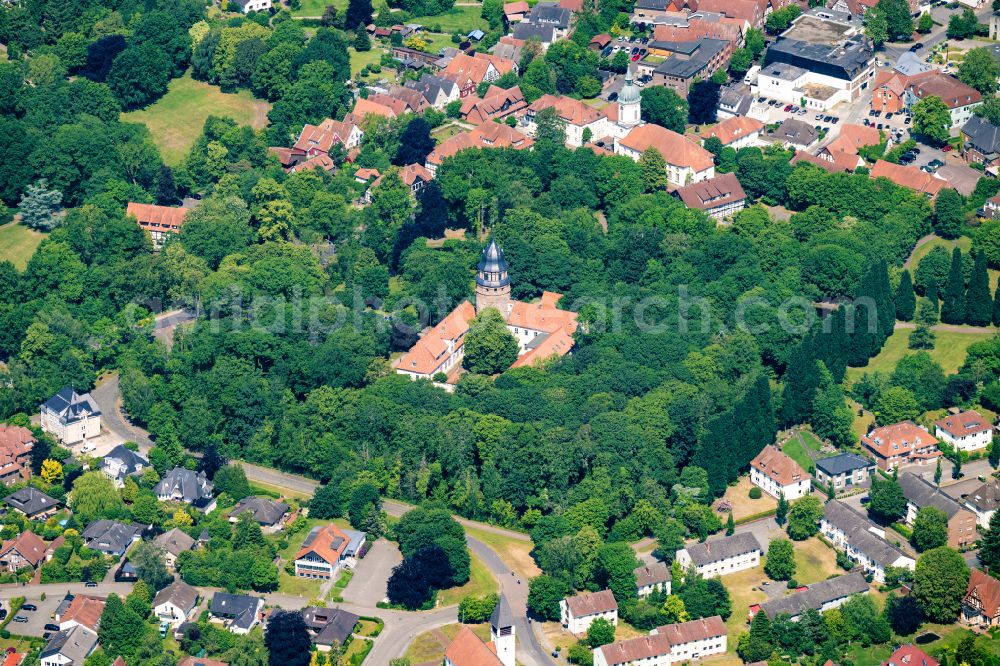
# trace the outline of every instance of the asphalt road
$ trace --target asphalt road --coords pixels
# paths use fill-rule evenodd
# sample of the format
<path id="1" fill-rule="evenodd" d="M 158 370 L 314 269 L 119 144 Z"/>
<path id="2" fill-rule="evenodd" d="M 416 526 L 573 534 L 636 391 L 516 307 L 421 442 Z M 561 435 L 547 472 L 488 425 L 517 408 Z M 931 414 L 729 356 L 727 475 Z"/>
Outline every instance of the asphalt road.
<path id="1" fill-rule="evenodd" d="M 91 393 L 101 410 L 101 417 L 102 427 L 123 440 L 137 441 L 141 452 L 147 453 L 153 444 L 146 431 L 133 425 L 126 420 L 119 408 L 120 396 L 119 377 L 117 373 L 111 373 Z"/>

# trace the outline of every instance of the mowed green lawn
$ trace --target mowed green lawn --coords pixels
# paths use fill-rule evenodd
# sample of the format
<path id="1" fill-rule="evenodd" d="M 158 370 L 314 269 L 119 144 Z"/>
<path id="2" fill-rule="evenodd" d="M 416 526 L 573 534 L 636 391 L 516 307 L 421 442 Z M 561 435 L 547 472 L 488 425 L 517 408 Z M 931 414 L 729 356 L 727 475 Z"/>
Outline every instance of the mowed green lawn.
<path id="1" fill-rule="evenodd" d="M 965 361 L 967 348 L 974 342 L 991 338 L 995 333 L 991 331 L 965 333 L 961 332 L 935 331 L 936 341 L 935 348 L 929 351 L 930 356 L 939 363 L 946 374 L 954 374 Z M 909 336 L 913 329 L 897 329 L 887 341 L 881 352 L 862 368 L 848 368 L 847 375 L 848 382 L 854 382 L 865 373 L 877 372 L 891 373 L 900 359 L 907 353 L 916 353 L 908 348 Z"/>
<path id="2" fill-rule="evenodd" d="M 187 74 L 170 82 L 168 93 L 154 104 L 144 109 L 123 114 L 122 120 L 126 122 L 143 123 L 149 128 L 166 164 L 173 166 L 179 165 L 200 134 L 209 115 L 230 117 L 242 125 L 250 125 L 256 129 L 266 126 L 270 103 L 256 99 L 246 90 L 234 94 L 224 93 L 216 86 L 194 80 Z"/>
<path id="3" fill-rule="evenodd" d="M 294 17 L 321 17 L 328 5 L 332 5 L 336 7 L 339 14 L 345 12 L 348 4 L 348 0 L 301 0 L 301 5 L 299 9 L 291 11 Z"/>
<path id="4" fill-rule="evenodd" d="M 35 250 L 47 234 L 31 230 L 23 225 L 12 222 L 0 227 L 0 261 L 10 261 L 19 271 L 24 269 Z"/>
<path id="5" fill-rule="evenodd" d="M 457 6 L 442 14 L 431 16 L 414 16 L 407 22 L 422 25 L 427 29 L 450 34 L 459 32 L 465 35 L 475 29 L 488 30 L 488 22 L 481 17 L 482 8 L 479 4 L 471 6 Z"/>

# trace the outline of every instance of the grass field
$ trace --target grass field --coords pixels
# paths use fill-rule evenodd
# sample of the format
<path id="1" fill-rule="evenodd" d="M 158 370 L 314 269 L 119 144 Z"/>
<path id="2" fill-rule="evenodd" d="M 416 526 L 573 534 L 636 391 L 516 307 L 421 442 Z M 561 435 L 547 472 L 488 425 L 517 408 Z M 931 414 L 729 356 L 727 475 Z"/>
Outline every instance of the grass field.
<path id="1" fill-rule="evenodd" d="M 965 236 L 952 240 L 947 240 L 942 238 L 936 237 L 932 239 L 917 249 L 913 254 L 911 258 L 911 270 L 916 268 L 921 260 L 936 247 L 942 247 L 951 252 L 956 246 L 965 254 L 971 249 L 972 239 Z"/>
<path id="2" fill-rule="evenodd" d="M 430 662 L 439 663 L 443 662 L 446 646 L 442 643 L 442 639 L 450 642 L 457 635 L 461 625 L 455 623 L 418 635 L 409 646 L 405 656 L 413 665 Z M 488 623 L 468 625 L 477 636 L 485 641 L 489 641 L 490 629 Z"/>
<path id="3" fill-rule="evenodd" d="M 0 227 L 0 261 L 10 261 L 19 270 L 24 270 L 32 254 L 47 234 L 31 230 L 23 225 L 12 222 Z"/>
<path id="4" fill-rule="evenodd" d="M 810 431 L 801 429 L 798 433 L 785 443 L 782 447 L 783 452 L 792 458 L 808 471 L 813 465 L 813 461 L 819 456 L 822 445 L 820 441 L 816 435 Z"/>
<path id="5" fill-rule="evenodd" d="M 338 11 L 338 15 L 346 11 L 348 4 L 348 0 L 300 0 L 300 8 L 292 11 L 292 16 L 297 17 L 321 17 L 328 5 L 334 5 Z"/>
<path id="6" fill-rule="evenodd" d="M 481 17 L 482 8 L 478 5 L 473 6 L 457 6 L 445 13 L 433 16 L 414 16 L 409 22 L 419 24 L 430 30 L 449 34 L 459 32 L 465 35 L 477 28 L 484 30 L 488 30 L 488 22 Z"/>
<path id="7" fill-rule="evenodd" d="M 737 637 L 745 630 L 750 605 L 763 602 L 767 599 L 767 595 L 758 588 L 764 581 L 768 580 L 761 566 L 726 576 L 725 584 L 730 593 L 732 608 L 732 614 L 726 621 L 730 649 L 735 650 Z"/>
<path id="8" fill-rule="evenodd" d="M 285 594 L 304 597 L 311 599 L 318 597 L 320 594 L 323 581 L 316 579 L 300 578 L 287 574 L 282 569 L 279 573 L 279 581 L 278 592 Z"/>
<path id="9" fill-rule="evenodd" d="M 936 339 L 935 349 L 929 351 L 930 356 L 939 363 L 946 374 L 954 374 L 965 360 L 967 347 L 972 343 L 993 337 L 994 332 L 961 332 L 935 331 Z M 849 383 L 856 381 L 865 373 L 877 372 L 891 373 L 900 359 L 906 354 L 911 352 L 907 346 L 911 329 L 898 329 L 890 336 L 881 352 L 862 368 L 848 368 L 846 378 Z"/>
<path id="10" fill-rule="evenodd" d="M 463 127 L 455 123 L 446 123 L 431 132 L 432 137 L 439 143 L 440 143 L 466 130 Z"/>
<path id="11" fill-rule="evenodd" d="M 457 605 L 466 595 L 484 596 L 499 590 L 498 582 L 482 560 L 474 553 L 470 553 L 470 579 L 466 584 L 461 586 L 439 591 L 437 599 L 440 606 Z"/>
<path id="12" fill-rule="evenodd" d="M 380 48 L 373 45 L 372 49 L 366 52 L 358 52 L 352 47 L 348 48 L 351 65 L 352 78 L 356 78 L 361 70 L 366 66 L 370 64 L 378 64 L 384 51 Z M 380 77 L 386 74 L 380 74 L 372 76 L 375 78 Z"/>
<path id="13" fill-rule="evenodd" d="M 515 539 L 484 530 L 465 526 L 466 534 L 482 542 L 494 550 L 504 563 L 513 571 L 521 576 L 524 581 L 531 579 L 542 573 L 531 556 L 532 545 L 531 541 Z"/>
<path id="14" fill-rule="evenodd" d="M 748 476 L 742 476 L 736 485 L 728 487 L 723 498 L 731 503 L 734 521 L 744 517 L 762 513 L 776 508 L 777 502 L 774 498 L 764 492 L 759 499 L 751 499 L 748 492 L 753 486 Z"/>
<path id="15" fill-rule="evenodd" d="M 819 582 L 839 573 L 844 573 L 837 568 L 835 552 L 816 537 L 813 537 L 805 541 L 795 543 L 795 557 L 796 567 L 795 580 L 801 584 L 807 585 Z"/>
<path id="16" fill-rule="evenodd" d="M 123 114 L 122 120 L 126 122 L 143 123 L 149 128 L 166 164 L 173 166 L 178 165 L 201 133 L 208 115 L 227 116 L 242 125 L 250 125 L 256 129 L 266 126 L 270 103 L 256 99 L 247 91 L 232 94 L 224 93 L 217 87 L 193 79 L 187 74 L 170 82 L 167 94 L 154 104 L 144 109 Z"/>
<path id="17" fill-rule="evenodd" d="M 912 643 L 913 639 L 928 632 L 936 633 L 941 638 L 919 647 L 933 656 L 935 652 L 942 649 L 955 647 L 965 637 L 973 634 L 969 630 L 951 625 L 925 624 L 913 636 L 893 638 L 892 644 Z M 888 646 L 874 646 L 866 648 L 858 646 L 850 654 L 852 663 L 856 666 L 879 666 L 890 656 L 892 649 Z M 993 655 L 1000 655 L 1000 639 L 986 635 L 978 635 L 977 644 Z"/>

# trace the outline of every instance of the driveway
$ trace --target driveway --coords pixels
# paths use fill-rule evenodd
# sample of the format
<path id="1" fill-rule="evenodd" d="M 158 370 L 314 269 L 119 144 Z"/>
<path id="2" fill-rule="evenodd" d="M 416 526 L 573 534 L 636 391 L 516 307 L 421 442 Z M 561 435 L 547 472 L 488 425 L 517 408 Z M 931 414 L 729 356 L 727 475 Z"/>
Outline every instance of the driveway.
<path id="1" fill-rule="evenodd" d="M 131 424 L 124 417 L 119 407 L 120 399 L 119 377 L 117 372 L 108 375 L 91 393 L 101 410 L 102 429 L 108 431 L 109 435 L 117 439 L 117 443 L 128 441 L 134 441 L 138 443 L 140 452 L 147 453 L 153 444 L 146 431 Z"/>
<path id="2" fill-rule="evenodd" d="M 378 539 L 371 547 L 365 557 L 358 562 L 355 568 L 353 577 L 343 592 L 343 597 L 347 602 L 374 607 L 385 598 L 388 578 L 393 568 L 402 561 L 402 556 L 395 544 L 384 539 Z"/>

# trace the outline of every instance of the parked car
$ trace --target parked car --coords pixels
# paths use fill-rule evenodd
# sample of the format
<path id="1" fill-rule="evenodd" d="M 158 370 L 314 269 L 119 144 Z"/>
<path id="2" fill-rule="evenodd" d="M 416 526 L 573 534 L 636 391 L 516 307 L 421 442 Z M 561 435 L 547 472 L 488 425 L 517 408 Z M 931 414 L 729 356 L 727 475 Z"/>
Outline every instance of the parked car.
<path id="1" fill-rule="evenodd" d="M 907 151 L 908 152 L 913 154 L 914 155 L 918 155 L 922 152 L 920 148 L 915 146 Z"/>
<path id="2" fill-rule="evenodd" d="M 910 47 L 910 51 L 915 52 L 922 49 L 923 48 L 923 44 L 919 42 L 917 42 Z"/>
<path id="3" fill-rule="evenodd" d="M 789 112 L 793 108 L 792 105 L 788 104 L 790 105 L 786 105 L 783 109 L 784 112 Z"/>
<path id="4" fill-rule="evenodd" d="M 44 629 L 47 631 L 59 631 L 60 629 L 59 625 L 50 623 L 44 625 Z"/>
<path id="5" fill-rule="evenodd" d="M 954 148 L 950 145 L 946 145 L 941 148 L 941 152 L 947 153 L 951 152 Z"/>
<path id="6" fill-rule="evenodd" d="M 893 113 L 891 112 L 887 112 L 885 116 L 886 121 L 887 120 L 889 120 L 893 117 Z"/>
<path id="7" fill-rule="evenodd" d="M 832 117 L 831 119 L 831 123 L 833 124 L 837 124 L 839 121 L 840 120 L 839 117 Z"/>
<path id="8" fill-rule="evenodd" d="M 23 615 L 19 615 L 14 616 L 13 621 L 17 623 L 27 623 L 28 621 L 28 617 Z"/>
<path id="9" fill-rule="evenodd" d="M 635 61 L 639 60 L 640 56 L 639 52 L 631 56 L 631 61 L 635 62 Z"/>
<path id="10" fill-rule="evenodd" d="M 612 92 L 608 97 L 608 101 L 612 102 L 617 100 L 618 98 L 618 93 L 616 92 Z"/>
<path id="11" fill-rule="evenodd" d="M 90 588 L 94 588 L 98 587 L 98 583 L 97 583 L 93 581 L 88 581 L 85 583 L 85 587 Z"/>
<path id="12" fill-rule="evenodd" d="M 880 117 L 882 112 L 880 111 L 882 110 L 875 110 L 874 112 L 874 116 L 876 117 Z"/>
<path id="13" fill-rule="evenodd" d="M 863 505 L 867 505 L 870 501 L 870 496 L 866 495 L 862 497 L 861 496 L 860 503 Z"/>
<path id="14" fill-rule="evenodd" d="M 865 126 L 869 126 L 871 125 L 871 121 L 867 118 L 866 117 L 863 121 L 863 125 Z"/>
<path id="15" fill-rule="evenodd" d="M 21 609 L 27 611 L 35 611 L 37 610 L 37 606 L 33 604 L 25 604 L 21 606 Z"/>
<path id="16" fill-rule="evenodd" d="M 869 111 L 869 117 L 875 117 L 877 112 L 873 109 Z"/>
<path id="17" fill-rule="evenodd" d="M 941 160 L 937 159 L 934 159 L 928 163 L 928 166 L 935 168 L 935 169 L 939 168 L 945 164 L 946 163 Z"/>

